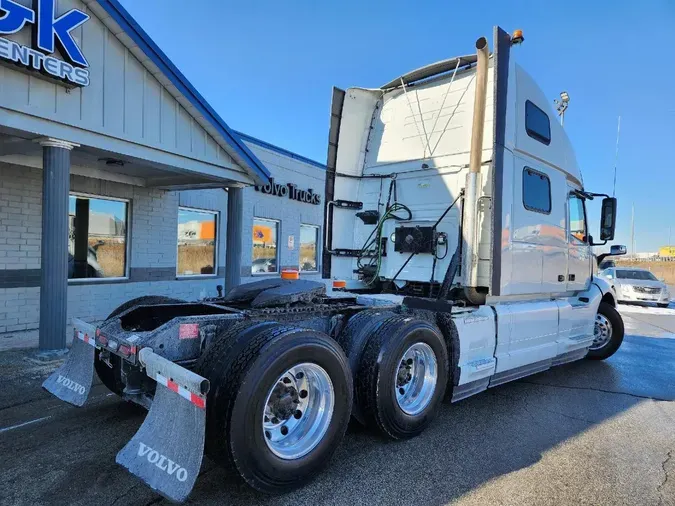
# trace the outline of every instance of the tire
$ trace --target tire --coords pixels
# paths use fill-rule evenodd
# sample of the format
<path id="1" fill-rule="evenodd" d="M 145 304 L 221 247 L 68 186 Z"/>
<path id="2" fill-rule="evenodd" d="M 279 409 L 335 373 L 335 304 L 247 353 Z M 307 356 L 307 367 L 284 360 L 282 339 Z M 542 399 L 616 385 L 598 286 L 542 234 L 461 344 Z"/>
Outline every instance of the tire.
<path id="1" fill-rule="evenodd" d="M 94 367 L 97 374 L 102 383 L 112 392 L 121 397 L 125 386 L 121 378 L 121 358 L 116 355 L 110 354 L 110 361 L 113 367 L 112 368 L 99 359 L 100 350 L 96 347 L 95 354 Z M 130 300 L 116 308 L 108 317 L 106 320 L 110 320 L 134 306 L 141 305 L 180 303 L 185 302 L 180 300 L 168 297 L 160 296 L 145 296 Z"/>
<path id="2" fill-rule="evenodd" d="M 364 350 L 368 341 L 373 334 L 382 324 L 386 319 L 395 315 L 390 311 L 366 310 L 351 317 L 344 328 L 340 333 L 337 340 L 347 357 L 352 374 L 356 374 Z M 366 423 L 358 402 L 354 402 L 352 416 L 364 426 Z M 355 376 L 353 381 L 356 382 Z"/>
<path id="3" fill-rule="evenodd" d="M 624 336 L 624 325 L 621 317 L 617 310 L 610 304 L 606 302 L 601 302 L 599 306 L 598 313 L 596 317 L 595 338 L 593 344 L 589 350 L 587 358 L 593 360 L 604 360 L 612 356 L 618 350 L 622 343 Z M 601 336 L 600 332 L 603 326 L 607 329 L 608 335 Z"/>
<path id="4" fill-rule="evenodd" d="M 407 439 L 419 434 L 432 422 L 440 407 L 448 384 L 448 352 L 445 339 L 437 326 L 429 322 L 401 315 L 397 315 L 388 318 L 374 333 L 366 345 L 356 377 L 356 399 L 368 425 L 376 428 L 385 436 L 392 439 Z M 397 372 L 401 371 L 402 360 L 413 344 L 432 351 L 436 362 L 436 379 L 425 405 L 418 406 L 419 410 L 406 409 L 399 403 L 397 392 L 401 392 L 399 388 Z M 408 383 L 408 388 L 412 388 L 415 383 Z M 415 374 L 415 368 L 407 372 Z M 418 365 L 420 371 L 427 370 Z M 425 358 L 425 365 L 431 362 Z"/>
<path id="5" fill-rule="evenodd" d="M 203 361 L 197 372 L 206 374 L 212 385 L 207 398 L 206 450 L 208 455 L 227 467 L 234 467 L 245 481 L 255 489 L 269 493 L 287 492 L 304 484 L 326 466 L 341 441 L 349 422 L 353 399 L 353 383 L 346 357 L 336 342 L 322 332 L 267 323 L 245 328 L 229 340 L 229 344 L 219 340 L 206 352 L 213 356 Z M 294 458 L 277 454 L 269 443 L 263 426 L 266 406 L 273 389 L 282 384 L 281 376 L 301 364 L 311 364 L 320 368 L 330 379 L 333 389 L 333 412 L 323 419 L 324 429 L 317 432 L 316 444 Z M 312 411 L 316 413 L 330 412 L 326 409 Z M 286 418 L 290 426 L 294 414 Z M 309 402 L 313 395 L 305 395 Z"/>

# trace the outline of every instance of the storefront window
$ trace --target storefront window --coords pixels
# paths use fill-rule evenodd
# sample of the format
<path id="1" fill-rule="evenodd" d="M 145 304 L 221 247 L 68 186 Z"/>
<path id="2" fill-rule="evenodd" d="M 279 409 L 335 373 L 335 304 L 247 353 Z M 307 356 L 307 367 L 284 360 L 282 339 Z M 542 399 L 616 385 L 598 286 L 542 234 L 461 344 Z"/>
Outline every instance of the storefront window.
<path id="1" fill-rule="evenodd" d="M 217 234 L 217 213 L 183 208 L 179 208 L 178 225 L 178 253 L 177 272 L 178 276 L 187 276 L 210 275 L 216 274 Z"/>
<path id="2" fill-rule="evenodd" d="M 69 195 L 69 221 L 68 266 L 70 279 L 93 278 L 119 278 L 127 276 L 127 228 L 128 202 L 124 201 L 80 195 Z"/>
<path id="3" fill-rule="evenodd" d="M 300 230 L 300 271 L 305 271 L 314 272 L 318 270 L 317 257 L 318 259 L 318 245 L 319 227 L 310 225 L 301 225 Z"/>
<path id="4" fill-rule="evenodd" d="M 257 274 L 274 273 L 278 272 L 278 258 L 277 241 L 279 225 L 279 221 L 258 218 L 254 218 L 252 234 L 253 245 L 252 274 Z"/>

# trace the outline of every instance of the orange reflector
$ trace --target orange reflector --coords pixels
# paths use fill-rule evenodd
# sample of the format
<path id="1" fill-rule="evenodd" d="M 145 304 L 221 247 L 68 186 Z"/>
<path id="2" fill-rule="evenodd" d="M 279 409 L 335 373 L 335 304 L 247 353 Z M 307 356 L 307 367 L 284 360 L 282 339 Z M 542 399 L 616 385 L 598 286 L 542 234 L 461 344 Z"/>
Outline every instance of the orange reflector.
<path id="1" fill-rule="evenodd" d="M 281 279 L 298 280 L 299 278 L 299 272 L 296 270 L 286 269 L 281 271 Z"/>
<path id="2" fill-rule="evenodd" d="M 346 288 L 346 281 L 344 280 L 333 280 L 332 287 L 333 285 L 333 289 L 342 289 Z"/>

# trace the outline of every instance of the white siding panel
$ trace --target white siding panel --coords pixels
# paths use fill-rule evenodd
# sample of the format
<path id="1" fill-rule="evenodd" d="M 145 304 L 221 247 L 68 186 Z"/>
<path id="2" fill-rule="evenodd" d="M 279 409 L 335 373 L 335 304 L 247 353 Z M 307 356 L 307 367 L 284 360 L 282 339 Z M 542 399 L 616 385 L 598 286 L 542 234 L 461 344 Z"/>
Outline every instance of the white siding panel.
<path id="1" fill-rule="evenodd" d="M 90 65 L 89 69 L 91 84 L 82 92 L 82 109 L 81 114 L 83 126 L 91 129 L 104 127 L 103 116 L 104 107 L 103 103 L 104 99 L 105 75 L 104 71 L 105 65 L 105 36 L 107 29 L 95 16 L 82 26 L 82 50 Z"/>
<path id="2" fill-rule="evenodd" d="M 192 134 L 192 152 L 191 150 L 192 155 L 198 158 L 202 158 L 205 157 L 205 132 L 196 121 L 192 120 L 191 124 Z"/>
<path id="3" fill-rule="evenodd" d="M 177 138 L 177 149 L 180 154 L 190 154 L 192 145 L 191 136 L 191 129 L 192 119 L 188 113 L 183 107 L 179 105 L 178 108 L 179 115 L 178 113 L 176 124 Z"/>
<path id="4" fill-rule="evenodd" d="M 127 51 L 126 61 L 125 84 L 125 98 L 124 102 L 125 114 L 125 135 L 141 140 L 143 136 L 143 130 L 144 82 L 145 70 L 135 57 Z"/>
<path id="5" fill-rule="evenodd" d="M 104 91 L 104 124 L 107 130 L 118 135 L 123 134 L 125 125 L 125 108 L 120 106 L 125 103 L 125 67 L 126 49 L 116 37 L 108 31 L 105 50 L 105 79 L 106 85 Z"/>
<path id="6" fill-rule="evenodd" d="M 161 101 L 160 84 L 155 78 L 146 71 L 145 75 L 144 104 L 143 114 L 144 134 L 144 140 L 149 143 L 155 145 L 160 143 L 161 115 Z"/>
<path id="7" fill-rule="evenodd" d="M 177 103 L 163 87 L 161 90 L 161 137 L 160 141 L 163 146 L 168 149 L 176 149 L 176 117 Z"/>
<path id="8" fill-rule="evenodd" d="M 0 105 L 11 109 L 20 108 L 22 109 L 28 107 L 29 93 L 29 76 L 13 70 L 9 68 L 3 68 L 3 91 L 0 97 Z"/>

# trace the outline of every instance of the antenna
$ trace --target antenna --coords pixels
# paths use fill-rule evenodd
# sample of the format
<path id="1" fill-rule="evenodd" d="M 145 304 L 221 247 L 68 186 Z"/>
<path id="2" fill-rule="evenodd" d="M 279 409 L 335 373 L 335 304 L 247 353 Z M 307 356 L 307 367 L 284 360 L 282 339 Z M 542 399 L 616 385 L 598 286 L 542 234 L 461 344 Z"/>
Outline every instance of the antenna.
<path id="1" fill-rule="evenodd" d="M 616 148 L 615 155 L 614 172 L 613 191 L 612 196 L 615 197 L 616 184 L 617 174 L 617 169 L 619 149 L 620 129 L 621 121 L 621 117 L 619 114 L 618 121 L 617 131 Z"/>

